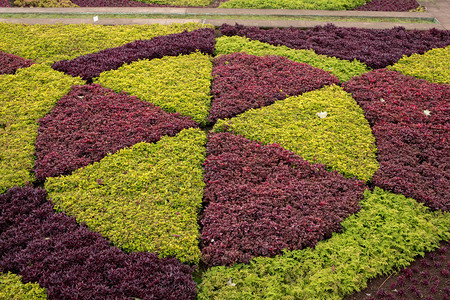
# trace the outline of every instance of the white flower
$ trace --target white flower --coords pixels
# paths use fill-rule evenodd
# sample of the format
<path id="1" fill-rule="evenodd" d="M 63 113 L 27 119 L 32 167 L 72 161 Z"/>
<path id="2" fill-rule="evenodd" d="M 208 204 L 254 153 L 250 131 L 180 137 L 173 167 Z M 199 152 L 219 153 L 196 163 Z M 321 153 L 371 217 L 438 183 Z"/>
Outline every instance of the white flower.
<path id="1" fill-rule="evenodd" d="M 384 102 L 386 101 L 382 98 L 380 98 L 381 103 L 382 102 Z"/>
<path id="2" fill-rule="evenodd" d="M 232 278 L 230 277 L 227 283 L 229 286 L 236 286 L 236 284 L 232 282 Z"/>
<path id="3" fill-rule="evenodd" d="M 327 116 L 327 112 L 325 111 L 323 112 L 316 113 L 317 116 L 322 119 L 326 117 Z"/>
<path id="4" fill-rule="evenodd" d="M 431 111 L 427 110 L 425 110 L 423 111 L 426 116 L 430 116 L 431 115 Z"/>

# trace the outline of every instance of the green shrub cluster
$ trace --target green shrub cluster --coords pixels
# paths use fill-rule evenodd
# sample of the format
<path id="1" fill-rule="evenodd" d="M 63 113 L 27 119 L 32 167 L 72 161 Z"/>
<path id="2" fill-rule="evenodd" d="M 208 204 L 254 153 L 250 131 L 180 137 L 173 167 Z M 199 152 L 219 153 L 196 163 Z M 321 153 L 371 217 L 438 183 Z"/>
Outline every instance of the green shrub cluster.
<path id="1" fill-rule="evenodd" d="M 93 82 L 99 82 L 102 86 L 113 89 L 116 92 L 124 91 L 131 95 L 136 96 L 142 100 L 150 102 L 160 107 L 168 112 L 177 112 L 184 116 L 189 116 L 197 122 L 203 125 L 207 124 L 207 117 L 209 112 L 211 99 L 210 90 L 212 75 L 212 60 L 210 56 L 197 52 L 187 55 L 181 55 L 176 57 L 170 56 L 163 57 L 162 59 L 142 60 L 123 66 L 116 70 L 104 72 Z"/>
<path id="2" fill-rule="evenodd" d="M 69 60 L 78 56 L 96 52 L 107 48 L 116 47 L 140 39 L 150 39 L 155 36 L 172 34 L 182 32 L 186 30 L 190 31 L 201 28 L 203 24 L 194 23 L 163 25 L 158 24 L 144 25 L 133 25 L 101 26 L 90 24 L 64 25 L 60 24 L 56 25 L 32 25 L 0 23 L 0 50 L 42 63 L 44 62 L 48 64 L 64 59 Z"/>
<path id="3" fill-rule="evenodd" d="M 382 274 L 387 274 L 408 265 L 417 255 L 421 255 L 438 247 L 440 240 L 449 240 L 450 214 L 439 211 L 431 213 L 421 204 L 417 203 L 414 199 L 394 194 L 375 188 L 374 192 L 366 191 L 364 200 L 360 203 L 362 207 L 361 212 L 351 216 L 342 222 L 343 232 L 319 243 L 314 250 L 310 248 L 302 250 L 287 252 L 274 258 L 255 257 L 248 265 L 239 264 L 232 267 L 215 267 L 204 272 L 198 299 L 341 299 L 343 296 L 362 289 L 367 286 L 367 280 Z"/>
<path id="4" fill-rule="evenodd" d="M 47 299 L 47 294 L 45 289 L 34 283 L 29 283 L 25 284 L 21 281 L 21 277 L 9 272 L 7 273 L 0 273 L 0 300 L 36 300 Z"/>
<path id="5" fill-rule="evenodd" d="M 271 45 L 267 43 L 249 39 L 245 37 L 235 36 L 223 36 L 216 39 L 215 54 L 229 54 L 237 52 L 244 52 L 251 55 L 261 56 L 272 55 L 282 56 L 294 61 L 302 63 L 306 63 L 310 65 L 324 70 L 329 72 L 337 77 L 342 81 L 348 81 L 354 76 L 358 76 L 371 70 L 363 63 L 356 60 L 350 61 L 344 60 L 334 57 L 329 57 L 325 55 L 320 55 L 315 53 L 314 50 L 303 50 L 293 49 L 282 45 L 278 46 Z"/>
<path id="6" fill-rule="evenodd" d="M 207 6 L 211 4 L 212 0 L 137 0 L 137 1 L 145 3 L 149 3 L 162 5 L 181 6 L 198 6 L 202 7 Z"/>
<path id="7" fill-rule="evenodd" d="M 22 186 L 35 179 L 31 171 L 34 165 L 34 146 L 38 128 L 38 120 L 48 114 L 59 99 L 67 93 L 72 85 L 85 83 L 80 79 L 69 76 L 52 69 L 48 66 L 40 64 L 35 64 L 27 68 L 19 69 L 15 75 L 0 75 L 0 194 L 14 186 Z"/>
<path id="8" fill-rule="evenodd" d="M 228 131 L 243 135 L 247 138 L 267 144 L 276 143 L 314 163 L 321 163 L 347 177 L 355 177 L 366 181 L 370 180 L 378 168 L 378 163 L 376 159 L 376 154 L 375 140 L 362 110 L 351 96 L 336 85 L 332 85 L 294 97 L 290 97 L 285 100 L 276 102 L 270 106 L 259 109 L 252 109 L 232 119 L 219 120 L 213 128 L 214 132 Z"/>
<path id="9" fill-rule="evenodd" d="M 220 4 L 219 8 L 244 8 L 267 9 L 291 9 L 314 10 L 349 10 L 362 5 L 366 4 L 367 0 L 229 0 Z"/>
<path id="10" fill-rule="evenodd" d="M 396 64 L 388 67 L 388 69 L 400 72 L 405 75 L 427 80 L 434 83 L 446 84 L 450 84 L 450 45 L 445 48 L 438 48 L 428 51 L 421 55 L 419 54 L 413 54 L 410 56 L 405 56 L 399 60 Z"/>
<path id="11" fill-rule="evenodd" d="M 73 3 L 69 0 L 15 0 L 14 3 L 15 6 L 24 7 L 77 7 L 79 6 Z"/>
<path id="12" fill-rule="evenodd" d="M 183 262 L 198 263 L 201 255 L 198 245 L 199 234 L 197 215 L 201 206 L 204 186 L 202 165 L 205 158 L 206 135 L 199 129 L 185 129 L 174 137 L 165 136 L 155 144 L 140 143 L 108 156 L 98 162 L 78 170 L 67 176 L 48 178 L 45 187 L 56 209 L 76 217 L 78 222 L 85 222 L 90 229 L 100 233 L 126 252 L 146 251 L 158 253 L 160 257 L 174 256 Z"/>

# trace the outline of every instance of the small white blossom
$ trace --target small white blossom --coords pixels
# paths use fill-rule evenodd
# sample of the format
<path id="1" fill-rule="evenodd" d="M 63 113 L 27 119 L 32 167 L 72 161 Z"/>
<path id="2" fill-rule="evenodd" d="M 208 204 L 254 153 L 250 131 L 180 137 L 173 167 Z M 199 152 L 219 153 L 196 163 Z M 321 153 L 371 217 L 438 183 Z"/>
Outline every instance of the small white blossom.
<path id="1" fill-rule="evenodd" d="M 380 98 L 381 103 L 382 102 L 384 102 L 386 101 L 382 98 Z"/>
<path id="2" fill-rule="evenodd" d="M 232 278 L 230 277 L 227 283 L 229 286 L 236 286 L 236 284 L 232 282 Z"/>
<path id="3" fill-rule="evenodd" d="M 327 117 L 327 112 L 325 111 L 323 112 L 316 113 L 317 116 L 322 119 L 326 117 Z"/>
<path id="4" fill-rule="evenodd" d="M 430 116 L 431 115 L 431 111 L 427 110 L 425 110 L 423 111 L 426 116 Z"/>

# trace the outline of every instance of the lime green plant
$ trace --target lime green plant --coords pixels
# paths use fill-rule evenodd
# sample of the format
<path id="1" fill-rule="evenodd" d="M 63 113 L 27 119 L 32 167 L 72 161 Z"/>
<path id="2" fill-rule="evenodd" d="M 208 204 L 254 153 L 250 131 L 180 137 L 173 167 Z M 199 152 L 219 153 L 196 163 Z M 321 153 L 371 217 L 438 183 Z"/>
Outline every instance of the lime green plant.
<path id="1" fill-rule="evenodd" d="M 212 75 L 212 60 L 210 56 L 198 52 L 187 55 L 181 55 L 177 57 L 167 56 L 160 59 L 146 60 L 142 60 L 125 65 L 118 69 L 101 73 L 100 78 L 93 80 L 105 87 L 113 89 L 116 92 L 124 91 L 131 95 L 136 96 L 142 100 L 150 102 L 169 112 L 177 112 L 184 116 L 189 116 L 194 120 L 203 125 L 207 124 L 207 118 L 209 111 L 211 99 L 210 90 Z"/>
<path id="2" fill-rule="evenodd" d="M 366 4 L 367 0 L 229 0 L 220 4 L 219 8 L 246 8 L 269 9 L 291 9 L 314 10 L 349 10 L 362 5 Z"/>
<path id="3" fill-rule="evenodd" d="M 332 85 L 294 97 L 290 97 L 282 101 L 277 101 L 273 105 L 257 109 L 252 109 L 232 119 L 219 120 L 213 128 L 214 132 L 228 131 L 243 135 L 247 138 L 267 144 L 277 143 L 289 150 L 294 152 L 310 162 L 321 163 L 347 177 L 355 177 L 366 181 L 370 180 L 378 168 L 378 163 L 376 159 L 376 153 L 375 140 L 362 110 L 351 96 L 336 85 Z"/>
<path id="4" fill-rule="evenodd" d="M 40 64 L 35 64 L 27 68 L 19 69 L 15 75 L 0 75 L 0 194 L 14 186 L 23 186 L 28 182 L 34 182 L 34 176 L 31 172 L 34 165 L 34 146 L 37 135 L 38 125 L 38 120 L 48 114 L 59 99 L 67 93 L 72 85 L 85 83 L 79 78 L 75 78 L 54 70 L 48 66 Z"/>
<path id="5" fill-rule="evenodd" d="M 438 48 L 430 50 L 421 55 L 422 54 L 413 54 L 410 56 L 405 56 L 392 66 L 388 66 L 388 69 L 400 72 L 405 75 L 427 80 L 434 83 L 450 84 L 450 46 L 443 48 Z"/>
<path id="6" fill-rule="evenodd" d="M 342 222 L 343 233 L 334 233 L 330 239 L 321 242 L 313 249 L 309 248 L 301 250 L 288 252 L 274 258 L 259 257 L 254 259 L 247 265 L 239 264 L 232 267 L 214 267 L 203 273 L 203 279 L 200 285 L 199 299 L 342 299 L 346 295 L 366 287 L 368 280 L 382 274 L 389 274 L 396 270 L 407 266 L 419 255 L 423 256 L 426 251 L 432 251 L 439 246 L 439 240 L 450 240 L 450 213 L 441 211 L 431 212 L 413 199 L 387 192 L 376 187 L 373 192 L 366 190 L 365 199 L 361 202 L 362 210 Z"/>
<path id="7" fill-rule="evenodd" d="M 69 0 L 15 0 L 14 3 L 15 6 L 26 7 L 77 7 L 79 6 L 73 3 Z"/>
<path id="8" fill-rule="evenodd" d="M 162 5 L 183 6 L 207 6 L 211 4 L 212 0 L 136 0 L 138 1 L 146 3 L 158 4 Z"/>
<path id="9" fill-rule="evenodd" d="M 158 253 L 161 257 L 174 256 L 183 262 L 198 263 L 201 255 L 198 245 L 199 235 L 197 216 L 201 206 L 204 186 L 202 165 L 205 157 L 206 134 L 199 129 L 185 129 L 174 137 L 165 136 L 155 144 L 140 143 L 108 156 L 98 162 L 78 170 L 67 176 L 48 178 L 44 185 L 56 209 L 76 217 L 77 222 L 85 222 L 90 229 L 100 233 L 126 252 L 148 251 Z"/>
<path id="10" fill-rule="evenodd" d="M 289 48 L 285 46 L 276 46 L 266 43 L 238 36 L 223 36 L 216 39 L 216 43 L 215 54 L 229 54 L 237 52 L 244 52 L 251 55 L 261 56 L 272 55 L 282 56 L 294 61 L 302 63 L 306 63 L 310 65 L 327 71 L 336 76 L 342 81 L 347 81 L 354 76 L 358 76 L 371 70 L 364 64 L 356 60 L 351 61 L 343 60 L 334 57 L 330 57 L 323 55 L 316 54 L 313 50 L 298 50 Z"/>
<path id="11" fill-rule="evenodd" d="M 153 24 L 149 25 L 131 25 L 101 26 L 90 24 L 64 25 L 60 24 L 54 25 L 28 25 L 20 24 L 0 23 L 0 50 L 9 53 L 17 55 L 38 62 L 42 62 L 48 64 L 65 59 L 72 59 L 78 56 L 96 52 L 106 48 L 117 47 L 130 42 L 141 39 L 150 39 L 156 36 L 165 35 L 182 32 L 185 30 L 192 31 L 209 25 L 204 25 L 197 23 L 174 24 L 168 25 Z"/>
<path id="12" fill-rule="evenodd" d="M 21 276 L 16 275 L 9 272 L 7 273 L 0 273 L 0 300 L 42 300 L 47 299 L 47 295 L 46 290 L 35 283 L 28 283 L 24 284 L 21 280 Z"/>

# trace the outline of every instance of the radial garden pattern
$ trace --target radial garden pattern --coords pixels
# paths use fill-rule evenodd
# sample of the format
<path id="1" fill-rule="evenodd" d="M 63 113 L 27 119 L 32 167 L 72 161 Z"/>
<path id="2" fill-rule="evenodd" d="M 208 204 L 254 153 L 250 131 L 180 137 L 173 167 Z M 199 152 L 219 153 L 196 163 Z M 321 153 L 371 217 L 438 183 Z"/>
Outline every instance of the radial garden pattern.
<path id="1" fill-rule="evenodd" d="M 81 48 L 78 56 L 99 52 L 78 58 L 70 48 L 63 58 L 73 60 L 52 65 L 64 65 L 94 84 L 88 84 L 39 64 L 17 70 L 15 75 L 0 75 L 9 96 L 3 98 L 0 128 L 4 145 L 14 145 L 10 132 L 13 128 L 26 148 L 22 164 L 15 164 L 18 150 L 0 150 L 0 163 L 12 166 L 5 172 L 7 176 L 24 173 L 20 180 L 6 178 L 0 198 L 0 251 L 1 278 L 10 278 L 9 271 L 22 276 L 23 282 L 38 282 L 51 298 L 92 298 L 187 299 L 280 297 L 314 299 L 323 298 L 338 299 L 364 287 L 368 279 L 407 265 L 416 255 L 436 248 L 441 240 L 449 240 L 448 186 L 448 85 L 430 83 L 386 70 L 373 71 L 365 64 L 368 54 L 359 61 L 320 55 L 310 49 L 293 49 L 237 36 L 223 36 L 215 39 L 210 28 L 139 41 L 127 40 L 114 28 L 121 41 L 111 46 Z M 333 44 L 338 37 L 350 42 L 354 37 L 403 40 L 411 37 L 400 29 L 389 31 L 355 31 L 327 26 L 306 31 L 312 44 L 317 43 L 326 48 L 323 30 L 334 36 L 327 41 Z M 428 45 L 407 51 L 424 51 L 449 44 L 449 32 L 429 31 L 421 34 Z M 177 33 L 182 27 L 123 28 L 133 34 Z M 13 26 L 0 40 L 0 50 L 18 55 L 19 48 L 6 42 L 23 29 Z M 26 58 L 49 65 L 62 55 L 40 55 L 20 48 Z M 34 75 L 34 90 L 7 89 L 10 85 Z M 207 265 L 197 290 L 190 266 Z M 14 185 L 31 184 L 36 176 L 45 182 L 46 191 L 29 187 L 8 189 Z M 234 26 L 222 30 L 256 33 L 274 37 L 277 33 Z M 447 59 L 444 50 L 437 49 L 413 59 Z M 433 78 L 446 78 L 445 69 L 434 64 Z M 18 290 L 32 288 L 18 285 L 16 278 L 7 281 Z M 399 194 L 413 197 L 437 211 L 431 212 L 414 200 Z M 49 90 L 39 87 L 40 82 L 54 84 Z M 215 125 L 213 134 L 204 133 L 208 125 Z M 65 167 L 70 160 L 83 162 Z M 398 57 L 389 57 L 389 63 L 396 63 Z M 181 25 L 191 30 L 202 26 Z M 369 191 L 364 181 L 376 186 Z M 82 33 L 92 28 L 80 26 Z"/>

